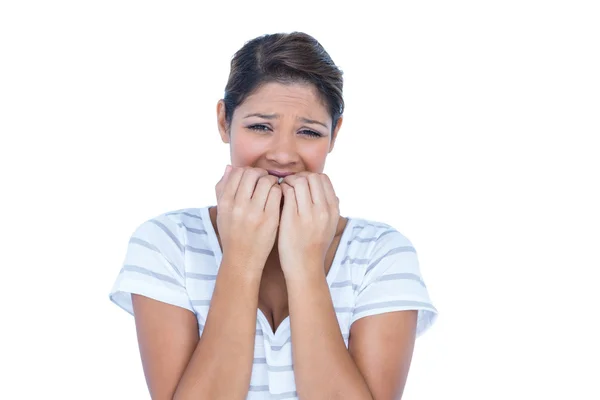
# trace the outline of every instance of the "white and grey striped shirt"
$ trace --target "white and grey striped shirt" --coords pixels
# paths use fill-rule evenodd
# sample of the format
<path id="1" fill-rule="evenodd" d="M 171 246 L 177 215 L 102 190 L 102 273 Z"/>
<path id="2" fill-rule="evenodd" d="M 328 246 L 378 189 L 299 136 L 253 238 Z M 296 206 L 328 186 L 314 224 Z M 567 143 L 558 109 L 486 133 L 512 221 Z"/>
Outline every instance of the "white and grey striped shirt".
<path id="1" fill-rule="evenodd" d="M 162 214 L 142 223 L 135 231 L 130 239 L 123 266 L 110 293 L 110 300 L 133 315 L 131 294 L 135 293 L 190 310 L 196 315 L 201 335 L 206 320 L 218 270 L 222 257 L 217 237 L 210 221 L 208 207 L 183 209 Z M 351 324 L 362 317 L 399 310 L 418 310 L 417 337 L 429 328 L 438 315 L 430 299 L 421 275 L 416 252 L 410 241 L 394 228 L 386 224 L 357 218 L 349 218 L 327 278 L 341 333 L 347 347 Z M 297 399 L 292 362 L 290 324 L 288 316 L 273 333 L 265 316 L 257 309 L 256 334 L 251 382 L 247 399 Z"/>

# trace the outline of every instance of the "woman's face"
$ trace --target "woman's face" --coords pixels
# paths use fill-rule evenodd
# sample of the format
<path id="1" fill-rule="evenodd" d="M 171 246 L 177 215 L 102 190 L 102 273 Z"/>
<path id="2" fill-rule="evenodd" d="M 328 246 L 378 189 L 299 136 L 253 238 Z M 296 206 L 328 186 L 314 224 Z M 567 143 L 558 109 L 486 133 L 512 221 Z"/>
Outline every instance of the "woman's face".
<path id="1" fill-rule="evenodd" d="M 333 148 L 336 136 L 342 122 L 341 117 L 332 135 L 332 118 L 313 85 L 298 83 L 290 84 L 268 83 L 262 86 L 237 107 L 233 114 L 229 131 L 225 119 L 225 109 L 223 101 L 219 101 L 217 108 L 219 130 L 223 142 L 230 144 L 231 164 L 238 167 L 254 167 L 282 173 L 296 173 L 305 171 L 322 173 L 327 155 Z"/>

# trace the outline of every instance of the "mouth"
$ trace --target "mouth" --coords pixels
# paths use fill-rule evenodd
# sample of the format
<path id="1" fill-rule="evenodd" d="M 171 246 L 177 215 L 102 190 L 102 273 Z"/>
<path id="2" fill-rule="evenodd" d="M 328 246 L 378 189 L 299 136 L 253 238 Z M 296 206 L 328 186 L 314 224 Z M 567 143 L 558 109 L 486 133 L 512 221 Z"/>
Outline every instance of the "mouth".
<path id="1" fill-rule="evenodd" d="M 275 176 L 279 178 L 283 178 L 289 175 L 291 175 L 294 173 L 292 172 L 284 172 L 272 170 L 267 170 L 267 172 L 271 175 Z"/>

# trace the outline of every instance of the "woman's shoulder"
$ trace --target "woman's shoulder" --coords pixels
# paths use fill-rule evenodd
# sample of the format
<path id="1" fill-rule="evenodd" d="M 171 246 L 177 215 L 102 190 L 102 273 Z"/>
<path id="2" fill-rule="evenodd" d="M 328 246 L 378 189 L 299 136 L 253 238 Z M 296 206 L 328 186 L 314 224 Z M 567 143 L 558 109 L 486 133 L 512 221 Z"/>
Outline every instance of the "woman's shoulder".
<path id="1" fill-rule="evenodd" d="M 202 207 L 187 208 L 167 210 L 161 213 L 150 216 L 144 221 L 142 221 L 143 224 L 154 223 L 166 223 L 170 225 L 176 225 L 181 228 L 198 228 L 199 226 L 203 226 L 203 222 L 208 215 L 208 210 L 211 206 L 206 206 Z"/>
<path id="2" fill-rule="evenodd" d="M 152 243 L 156 246 L 162 242 L 174 242 L 181 251 L 183 251 L 184 243 L 187 242 L 190 235 L 194 234 L 194 237 L 198 235 L 207 236 L 207 226 L 204 221 L 208 219 L 208 225 L 210 225 L 210 219 L 208 211 L 210 205 L 205 207 L 193 208 L 173 209 L 149 216 L 140 222 L 133 233 L 132 237 L 144 236 L 148 242 Z"/>
<path id="3" fill-rule="evenodd" d="M 172 210 L 161 214 L 162 217 L 172 219 L 170 220 L 174 221 L 179 224 L 183 224 L 185 226 L 192 225 L 196 225 L 204 220 L 208 215 L 208 210 L 211 206 L 205 206 L 203 207 L 191 208 L 187 208 Z"/>
<path id="4" fill-rule="evenodd" d="M 357 241 L 363 243 L 369 242 L 382 245 L 391 245 L 389 244 L 412 246 L 410 241 L 395 225 L 390 222 L 385 222 L 380 220 L 357 217 L 350 217 L 351 222 L 351 241 Z"/>

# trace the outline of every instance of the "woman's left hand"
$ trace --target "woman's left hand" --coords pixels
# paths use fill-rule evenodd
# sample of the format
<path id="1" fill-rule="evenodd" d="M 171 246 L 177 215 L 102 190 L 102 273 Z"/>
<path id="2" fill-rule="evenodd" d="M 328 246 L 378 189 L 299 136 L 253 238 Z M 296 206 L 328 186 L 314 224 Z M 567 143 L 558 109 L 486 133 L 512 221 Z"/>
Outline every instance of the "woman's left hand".
<path id="1" fill-rule="evenodd" d="M 303 172 L 285 177 L 281 185 L 284 198 L 284 203 L 279 226 L 278 243 L 279 258 L 285 278 L 301 276 L 305 274 L 324 273 L 324 266 L 326 255 L 336 232 L 340 216 L 339 207 L 339 200 L 327 175 L 319 173 Z M 321 270 L 311 270 L 319 267 Z"/>

